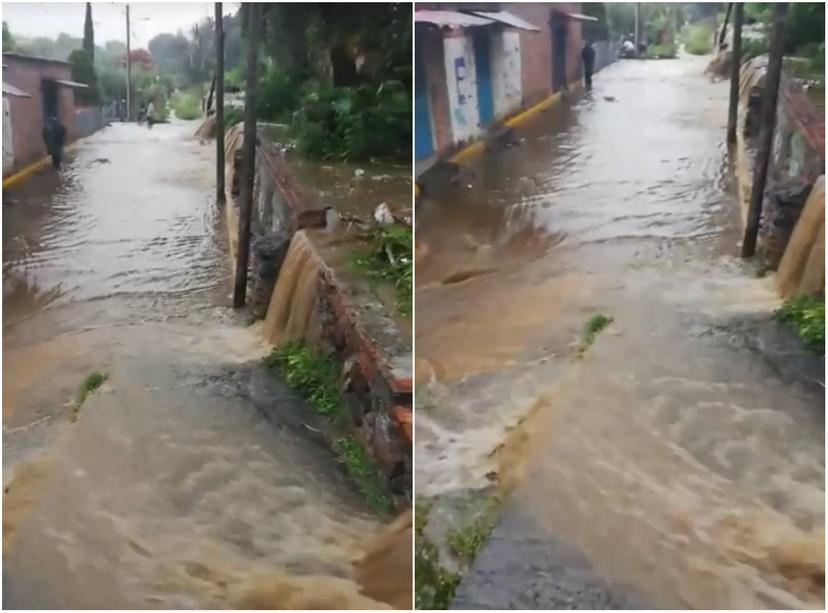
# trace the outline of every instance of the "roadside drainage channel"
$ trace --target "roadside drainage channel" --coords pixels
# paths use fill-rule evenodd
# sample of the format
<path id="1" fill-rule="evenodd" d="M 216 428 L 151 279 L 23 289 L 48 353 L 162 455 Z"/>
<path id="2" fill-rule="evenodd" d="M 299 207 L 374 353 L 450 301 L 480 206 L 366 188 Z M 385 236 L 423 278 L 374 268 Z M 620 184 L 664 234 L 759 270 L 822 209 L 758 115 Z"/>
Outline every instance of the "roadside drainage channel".
<path id="1" fill-rule="evenodd" d="M 264 320 L 262 332 L 267 341 L 276 345 L 298 341 L 333 355 L 341 368 L 340 389 L 342 400 L 347 409 L 348 428 L 379 467 L 397 509 L 408 507 L 411 501 L 412 443 L 412 349 L 410 335 L 401 330 L 367 280 L 350 270 L 344 256 L 349 244 L 348 238 L 328 229 L 329 211 L 315 206 L 304 189 L 296 181 L 282 153 L 260 130 L 257 143 L 251 246 L 269 238 L 275 245 L 271 263 L 262 261 L 262 250 L 251 249 L 253 316 Z M 241 126 L 234 126 L 226 134 L 227 218 L 228 237 L 234 266 L 237 249 L 240 150 L 243 136 Z"/>

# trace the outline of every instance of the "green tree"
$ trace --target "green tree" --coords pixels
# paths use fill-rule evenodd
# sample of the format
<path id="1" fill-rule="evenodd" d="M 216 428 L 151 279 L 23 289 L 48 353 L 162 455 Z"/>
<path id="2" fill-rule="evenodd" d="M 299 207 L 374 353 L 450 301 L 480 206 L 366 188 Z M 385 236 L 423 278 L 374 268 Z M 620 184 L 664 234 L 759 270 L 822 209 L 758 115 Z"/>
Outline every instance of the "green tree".
<path id="1" fill-rule="evenodd" d="M 88 85 L 88 89 L 84 89 L 76 91 L 76 96 L 79 101 L 86 104 L 97 105 L 101 103 L 101 97 L 97 77 L 91 59 L 85 50 L 81 49 L 77 49 L 70 54 L 69 61 L 72 66 L 72 76 L 73 80 Z"/>
<path id="2" fill-rule="evenodd" d="M 94 65 L 95 50 L 94 39 L 94 34 L 91 3 L 87 1 L 86 6 L 86 10 L 84 26 L 83 48 L 88 55 L 93 65 Z"/>
<path id="3" fill-rule="evenodd" d="M 2 48 L 3 52 L 9 52 L 14 51 L 16 47 L 14 38 L 9 29 L 7 22 L 3 21 L 2 24 Z"/>

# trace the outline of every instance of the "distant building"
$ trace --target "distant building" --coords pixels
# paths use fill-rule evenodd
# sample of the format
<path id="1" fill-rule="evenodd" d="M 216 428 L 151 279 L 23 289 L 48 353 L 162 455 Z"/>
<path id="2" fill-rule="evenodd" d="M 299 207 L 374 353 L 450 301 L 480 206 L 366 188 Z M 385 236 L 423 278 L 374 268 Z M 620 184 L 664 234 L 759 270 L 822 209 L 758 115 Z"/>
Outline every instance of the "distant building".
<path id="1" fill-rule="evenodd" d="M 42 135 L 45 117 L 56 114 L 67 130 L 68 140 L 73 140 L 85 134 L 79 134 L 76 125 L 74 89 L 88 86 L 72 81 L 71 63 L 13 53 L 3 53 L 3 104 L 4 110 L 3 173 L 22 167 L 43 157 L 47 154 Z M 11 152 L 7 151 L 10 144 Z"/>
<path id="2" fill-rule="evenodd" d="M 415 156 L 418 163 L 451 151 L 483 134 L 492 123 L 506 118 L 581 79 L 582 22 L 595 19 L 581 14 L 581 3 L 416 3 L 415 12 Z"/>

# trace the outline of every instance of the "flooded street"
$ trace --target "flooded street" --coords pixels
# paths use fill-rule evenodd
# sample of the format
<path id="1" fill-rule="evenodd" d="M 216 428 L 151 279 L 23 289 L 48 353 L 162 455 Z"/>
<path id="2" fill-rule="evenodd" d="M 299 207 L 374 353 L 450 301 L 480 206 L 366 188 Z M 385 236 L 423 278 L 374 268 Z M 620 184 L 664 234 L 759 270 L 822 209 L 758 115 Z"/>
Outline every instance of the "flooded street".
<path id="1" fill-rule="evenodd" d="M 383 528 L 339 465 L 303 400 L 260 364 L 268 349 L 257 326 L 247 327 L 230 308 L 230 266 L 221 211 L 215 206 L 213 147 L 192 139 L 196 126 L 189 121 L 156 126 L 113 125 L 82 141 L 68 156 L 58 176 L 49 168 L 4 195 L 3 257 L 4 319 L 4 600 L 6 608 L 108 608 L 341 607 L 382 608 L 390 605 L 368 597 L 366 583 L 386 581 L 379 572 L 366 581 L 355 562 Z M 109 381 L 83 404 L 75 424 L 71 418 L 73 395 L 84 378 L 95 369 L 108 372 Z M 397 567 L 387 563 L 383 571 L 392 577 Z"/>
<path id="2" fill-rule="evenodd" d="M 622 61 L 599 72 L 593 92 L 568 98 L 517 127 L 514 142 L 471 162 L 454 185 L 426 191 L 417 211 L 416 281 L 418 410 L 416 424 L 416 495 L 445 496 L 494 486 L 504 497 L 497 526 L 456 592 L 455 607 L 470 608 L 622 606 L 626 598 L 658 608 L 822 608 L 824 604 L 824 387 L 805 373 L 785 371 L 773 357 L 771 312 L 780 305 L 770 278 L 758 278 L 753 265 L 739 260 L 740 216 L 732 191 L 725 141 L 728 83 L 713 83 L 703 74 L 708 58 L 686 57 L 668 61 Z M 581 344 L 584 325 L 598 313 L 613 319 L 590 348 Z M 599 579 L 621 596 L 615 603 L 590 600 Z M 582 564 L 588 576 L 566 570 Z"/>

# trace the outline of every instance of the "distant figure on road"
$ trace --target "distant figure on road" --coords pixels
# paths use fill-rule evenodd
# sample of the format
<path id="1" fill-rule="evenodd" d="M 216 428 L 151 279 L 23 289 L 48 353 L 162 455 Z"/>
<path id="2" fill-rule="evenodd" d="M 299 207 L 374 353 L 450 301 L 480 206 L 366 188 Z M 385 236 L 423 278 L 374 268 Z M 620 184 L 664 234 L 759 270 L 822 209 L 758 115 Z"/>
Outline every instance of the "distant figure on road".
<path id="1" fill-rule="evenodd" d="M 595 55 L 595 51 L 589 39 L 587 39 L 584 44 L 582 51 L 582 55 L 584 76 L 586 90 L 588 91 L 592 89 L 592 76 L 594 71 Z"/>
<path id="2" fill-rule="evenodd" d="M 150 130 L 155 122 L 154 117 L 154 104 L 151 100 L 146 107 L 146 119 L 148 127 Z"/>
<path id="3" fill-rule="evenodd" d="M 43 137 L 48 154 L 51 156 L 54 169 L 59 169 L 61 164 L 63 148 L 65 143 L 66 134 L 66 130 L 56 115 L 53 115 L 46 120 L 43 130 Z"/>

